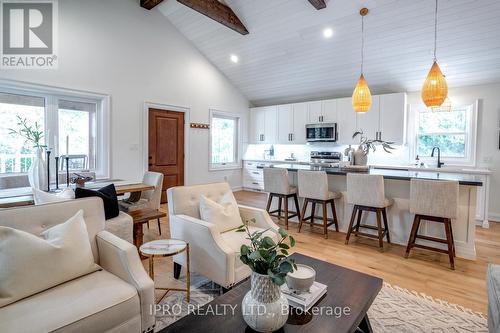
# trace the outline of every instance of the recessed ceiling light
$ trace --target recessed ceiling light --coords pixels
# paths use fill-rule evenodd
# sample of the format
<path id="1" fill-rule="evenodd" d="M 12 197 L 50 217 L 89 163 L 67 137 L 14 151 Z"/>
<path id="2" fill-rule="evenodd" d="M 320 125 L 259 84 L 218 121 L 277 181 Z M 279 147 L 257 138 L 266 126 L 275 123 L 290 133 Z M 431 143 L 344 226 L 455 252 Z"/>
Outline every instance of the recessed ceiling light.
<path id="1" fill-rule="evenodd" d="M 325 28 L 323 31 L 323 36 L 326 38 L 331 38 L 333 35 L 333 30 L 330 28 Z"/>
<path id="2" fill-rule="evenodd" d="M 234 63 L 238 63 L 239 59 L 238 56 L 234 55 L 233 53 L 230 57 L 230 60 Z"/>

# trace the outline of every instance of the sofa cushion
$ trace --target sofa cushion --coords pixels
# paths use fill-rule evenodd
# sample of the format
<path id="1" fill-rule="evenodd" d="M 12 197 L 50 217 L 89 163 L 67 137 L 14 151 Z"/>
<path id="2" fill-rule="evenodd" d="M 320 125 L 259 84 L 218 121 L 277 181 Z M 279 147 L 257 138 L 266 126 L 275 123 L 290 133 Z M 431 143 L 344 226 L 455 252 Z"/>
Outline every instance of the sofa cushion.
<path id="1" fill-rule="evenodd" d="M 201 220 L 211 223 L 216 225 L 218 231 L 222 233 L 237 228 L 243 224 L 237 203 L 232 193 L 229 191 L 217 202 L 208 198 L 203 195 L 200 198 L 200 214 Z"/>
<path id="2" fill-rule="evenodd" d="M 234 230 L 222 233 L 221 236 L 225 244 L 234 251 L 238 255 L 236 259 L 235 266 L 236 268 L 244 265 L 239 258 L 239 256 L 241 245 L 245 244 L 250 245 L 250 241 L 246 238 L 248 237 L 247 233 L 237 232 Z M 278 241 L 278 234 L 271 230 L 267 230 L 263 235 L 264 237 L 267 236 L 271 237 L 273 240 Z M 260 231 L 265 230 L 259 227 L 249 226 L 250 234 L 256 231 Z"/>
<path id="3" fill-rule="evenodd" d="M 82 211 L 80 211 L 67 221 L 46 230 L 39 237 L 21 230 L 7 227 L 0 227 L 0 307 L 7 305 L 16 301 L 70 280 L 95 271 L 100 268 L 95 264 Z"/>
<path id="4" fill-rule="evenodd" d="M 1 332 L 51 332 L 57 330 L 68 332 L 102 332 L 112 329 L 134 317 L 140 315 L 139 297 L 135 288 L 109 272 L 103 271 L 97 271 L 47 290 L 4 307 L 0 311 Z"/>
<path id="5" fill-rule="evenodd" d="M 83 188 L 76 188 L 75 192 L 75 196 L 78 200 L 79 198 L 96 197 L 100 197 L 103 201 L 104 205 L 105 219 L 107 220 L 119 216 L 119 208 L 116 191 L 114 184 L 110 184 L 98 190 L 94 190 Z"/>
<path id="6" fill-rule="evenodd" d="M 58 202 L 66 201 L 70 200 L 75 199 L 75 193 L 71 188 L 67 188 L 62 191 L 58 193 L 48 193 L 32 187 L 33 196 L 35 204 L 36 205 Z"/>

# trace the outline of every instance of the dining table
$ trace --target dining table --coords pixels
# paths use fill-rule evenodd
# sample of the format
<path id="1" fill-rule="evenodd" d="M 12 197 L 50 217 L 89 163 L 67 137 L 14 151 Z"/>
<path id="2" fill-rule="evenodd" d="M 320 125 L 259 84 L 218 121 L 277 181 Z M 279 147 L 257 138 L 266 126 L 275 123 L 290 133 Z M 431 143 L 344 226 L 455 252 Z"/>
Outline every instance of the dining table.
<path id="1" fill-rule="evenodd" d="M 98 189 L 111 184 L 115 185 L 117 195 L 121 196 L 127 194 L 131 194 L 127 200 L 134 201 L 139 198 L 143 191 L 151 190 L 156 188 L 152 185 L 145 184 L 137 181 L 131 181 L 116 179 L 118 180 L 98 180 L 85 183 L 84 188 L 97 190 Z M 0 209 L 24 206 L 33 205 L 34 201 L 31 187 L 18 187 L 20 188 L 0 189 Z M 60 186 L 59 189 L 62 190 L 67 186 Z M 70 185 L 71 189 L 75 187 L 75 185 Z"/>

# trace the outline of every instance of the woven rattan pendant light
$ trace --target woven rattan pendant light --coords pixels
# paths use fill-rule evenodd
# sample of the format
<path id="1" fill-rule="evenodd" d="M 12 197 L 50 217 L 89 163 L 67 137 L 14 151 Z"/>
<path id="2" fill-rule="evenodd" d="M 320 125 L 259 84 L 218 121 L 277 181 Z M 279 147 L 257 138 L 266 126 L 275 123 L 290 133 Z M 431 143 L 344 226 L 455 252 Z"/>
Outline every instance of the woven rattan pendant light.
<path id="1" fill-rule="evenodd" d="M 434 56 L 434 60 L 433 64 L 423 85 L 421 93 L 422 100 L 427 107 L 436 108 L 441 106 L 447 97 L 448 93 L 448 88 L 446 80 L 437 62 L 436 54 L 437 44 L 437 22 L 438 4 L 438 0 L 435 0 L 435 21 Z"/>
<path id="2" fill-rule="evenodd" d="M 364 18 L 368 13 L 368 8 L 364 8 L 360 10 L 360 14 L 362 18 L 362 34 L 361 57 L 361 74 L 353 93 L 352 98 L 352 105 L 355 112 L 362 113 L 366 113 L 370 108 L 372 104 L 372 98 L 370 90 L 366 81 L 363 74 L 364 54 Z"/>

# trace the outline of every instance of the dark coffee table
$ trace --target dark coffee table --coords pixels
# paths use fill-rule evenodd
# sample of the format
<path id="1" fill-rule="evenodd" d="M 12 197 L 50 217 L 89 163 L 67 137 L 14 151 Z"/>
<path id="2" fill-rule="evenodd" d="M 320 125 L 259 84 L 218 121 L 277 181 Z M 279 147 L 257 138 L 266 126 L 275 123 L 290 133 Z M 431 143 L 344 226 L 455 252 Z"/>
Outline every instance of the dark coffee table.
<path id="1" fill-rule="evenodd" d="M 316 280 L 328 286 L 327 294 L 314 306 L 319 310 L 323 310 L 323 314 L 318 313 L 304 314 L 291 314 L 285 326 L 277 332 L 313 332 L 350 333 L 354 332 L 359 328 L 358 332 L 372 332 L 367 312 L 382 287 L 382 279 L 312 258 L 295 252 L 291 257 L 295 258 L 296 262 L 312 266 L 316 271 Z M 250 288 L 250 281 L 248 280 L 202 307 L 196 313 L 188 315 L 159 332 L 164 333 L 175 332 L 198 333 L 223 332 L 227 333 L 252 332 L 243 319 L 241 311 L 241 303 L 244 296 Z M 336 307 L 350 309 L 349 315 L 336 316 L 331 314 Z M 233 314 L 228 305 L 237 306 Z M 222 315 L 224 307 L 225 303 L 226 314 Z M 213 311 L 205 311 L 209 306 Z M 220 310 L 218 315 L 216 309 Z"/>

